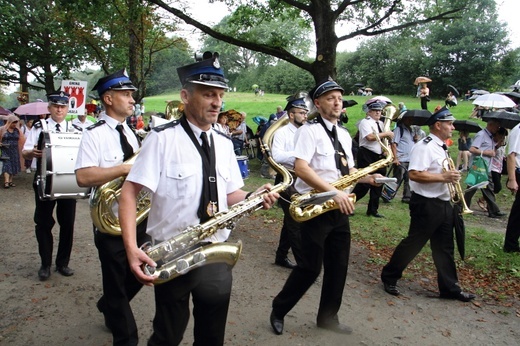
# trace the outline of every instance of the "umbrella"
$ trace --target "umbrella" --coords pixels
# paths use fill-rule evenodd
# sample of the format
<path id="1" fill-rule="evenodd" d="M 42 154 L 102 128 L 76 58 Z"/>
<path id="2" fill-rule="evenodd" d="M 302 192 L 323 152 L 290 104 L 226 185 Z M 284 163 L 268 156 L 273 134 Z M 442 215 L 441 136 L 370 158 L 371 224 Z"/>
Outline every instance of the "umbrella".
<path id="1" fill-rule="evenodd" d="M 358 104 L 355 100 L 343 100 L 343 108 L 346 108 L 351 107 Z"/>
<path id="2" fill-rule="evenodd" d="M 488 94 L 482 95 L 477 98 L 473 101 L 473 104 L 483 107 L 496 108 L 510 108 L 516 105 L 511 99 L 506 96 L 497 93 Z"/>
<path id="3" fill-rule="evenodd" d="M 373 89 L 368 87 L 363 90 L 367 91 L 373 91 Z"/>
<path id="4" fill-rule="evenodd" d="M 13 113 L 8 109 L 3 108 L 5 107 L 0 106 L 0 115 L 9 115 Z"/>
<path id="5" fill-rule="evenodd" d="M 257 84 L 253 84 L 252 87 L 252 89 L 258 89 L 259 87 L 259 85 Z"/>
<path id="6" fill-rule="evenodd" d="M 520 80 L 517 80 L 514 84 L 509 87 L 515 89 L 516 89 L 520 88 Z"/>
<path id="7" fill-rule="evenodd" d="M 19 106 L 19 107 L 13 112 L 19 115 L 34 115 L 49 114 L 48 107 L 48 103 L 41 101 L 36 101 Z"/>
<path id="8" fill-rule="evenodd" d="M 363 87 L 364 85 L 364 83 L 357 83 L 353 85 L 356 87 Z"/>
<path id="9" fill-rule="evenodd" d="M 482 121 L 497 120 L 500 124 L 500 126 L 509 129 L 511 129 L 520 123 L 520 115 L 512 112 L 502 111 L 497 112 L 486 112 L 482 117 Z"/>
<path id="10" fill-rule="evenodd" d="M 267 123 L 268 119 L 264 117 L 260 116 L 255 116 L 254 118 L 253 116 L 253 121 L 258 125 L 259 125 L 263 122 L 264 124 Z"/>
<path id="11" fill-rule="evenodd" d="M 482 90 L 478 89 L 471 92 L 473 93 L 471 94 L 476 95 L 480 95 L 489 94 L 489 92 L 485 90 Z"/>
<path id="12" fill-rule="evenodd" d="M 516 103 L 517 103 L 520 98 L 520 93 L 516 92 L 504 92 L 500 94 L 502 94 L 505 95 L 510 98 Z"/>
<path id="13" fill-rule="evenodd" d="M 412 125 L 416 125 L 421 126 L 425 125 L 428 119 L 430 118 L 432 114 L 430 111 L 421 109 L 418 109 L 414 110 L 408 110 L 402 113 L 398 119 L 399 120 L 410 117 L 413 118 Z"/>
<path id="14" fill-rule="evenodd" d="M 453 123 L 455 130 L 460 131 L 462 131 L 472 133 L 476 133 L 482 130 L 481 126 L 475 122 L 468 120 L 455 120 Z"/>
<path id="15" fill-rule="evenodd" d="M 376 96 L 370 99 L 365 102 L 365 105 L 367 105 L 375 101 L 382 101 L 386 103 L 392 103 L 391 99 L 387 98 L 389 97 L 381 96 Z"/>
<path id="16" fill-rule="evenodd" d="M 432 82 L 432 80 L 430 78 L 422 76 L 418 77 L 417 77 L 414 82 L 414 85 L 419 85 L 421 83 L 425 83 Z"/>
<path id="17" fill-rule="evenodd" d="M 453 208 L 454 218 L 454 228 L 457 247 L 462 260 L 464 260 L 465 256 L 465 228 L 464 221 L 462 215 L 462 208 L 460 204 L 454 204 Z"/>
<path id="18" fill-rule="evenodd" d="M 448 90 L 452 92 L 456 97 L 459 97 L 460 94 L 458 90 L 453 86 L 449 84 L 448 85 Z"/>

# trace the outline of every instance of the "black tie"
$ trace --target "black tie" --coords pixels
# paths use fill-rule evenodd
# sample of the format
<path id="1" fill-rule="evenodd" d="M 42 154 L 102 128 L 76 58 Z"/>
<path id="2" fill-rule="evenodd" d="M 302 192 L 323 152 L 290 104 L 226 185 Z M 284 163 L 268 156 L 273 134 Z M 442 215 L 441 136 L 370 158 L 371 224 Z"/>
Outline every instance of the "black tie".
<path id="1" fill-rule="evenodd" d="M 377 126 L 379 134 L 380 133 L 382 132 L 380 125 L 378 121 L 376 121 Z"/>
<path id="2" fill-rule="evenodd" d="M 61 125 L 57 123 L 55 126 L 56 132 L 61 132 L 60 126 Z"/>
<path id="3" fill-rule="evenodd" d="M 121 147 L 123 151 L 124 155 L 124 161 L 128 160 L 133 154 L 133 149 L 131 145 L 129 143 L 124 133 L 123 127 L 120 123 L 116 126 L 116 130 L 119 132 L 120 138 Z"/>
<path id="4" fill-rule="evenodd" d="M 206 132 L 202 132 L 200 136 L 200 137 L 202 141 L 202 147 L 208 159 L 210 158 L 210 146 L 208 140 L 208 138 Z"/>
<path id="5" fill-rule="evenodd" d="M 333 139 L 333 143 L 335 151 L 336 166 L 340 171 L 343 176 L 348 174 L 349 172 L 346 156 L 340 142 L 339 142 L 337 134 L 336 126 L 333 126 L 331 131 Z"/>

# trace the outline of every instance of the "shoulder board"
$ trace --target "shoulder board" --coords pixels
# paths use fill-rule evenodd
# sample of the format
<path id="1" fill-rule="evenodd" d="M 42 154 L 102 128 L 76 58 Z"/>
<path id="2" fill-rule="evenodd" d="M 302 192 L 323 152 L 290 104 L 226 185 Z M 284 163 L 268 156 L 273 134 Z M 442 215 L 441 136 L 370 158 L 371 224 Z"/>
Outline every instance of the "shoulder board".
<path id="1" fill-rule="evenodd" d="M 306 122 L 306 124 L 310 124 L 308 125 L 315 124 L 319 124 L 318 120 L 316 119 L 318 118 L 315 118 L 311 120 Z"/>
<path id="2" fill-rule="evenodd" d="M 160 132 L 168 128 L 174 127 L 181 123 L 180 122 L 179 120 L 174 120 L 174 121 L 164 124 L 157 126 L 153 128 L 153 131 L 158 132 Z"/>
<path id="3" fill-rule="evenodd" d="M 423 141 L 425 144 L 426 144 L 432 141 L 432 137 L 428 136 L 424 138 Z"/>
<path id="4" fill-rule="evenodd" d="M 86 128 L 87 130 L 91 130 L 106 123 L 105 120 L 101 120 L 92 125 Z"/>
<path id="5" fill-rule="evenodd" d="M 213 127 L 213 131 L 220 135 L 221 135 L 225 137 L 230 140 L 231 140 L 231 137 L 228 135 L 214 128 Z"/>
<path id="6" fill-rule="evenodd" d="M 33 126 L 36 128 L 42 128 L 42 124 L 40 119 L 39 121 L 36 122 Z"/>
<path id="7" fill-rule="evenodd" d="M 83 128 L 75 124 L 72 124 L 73 127 L 77 130 L 81 132 L 83 131 Z"/>

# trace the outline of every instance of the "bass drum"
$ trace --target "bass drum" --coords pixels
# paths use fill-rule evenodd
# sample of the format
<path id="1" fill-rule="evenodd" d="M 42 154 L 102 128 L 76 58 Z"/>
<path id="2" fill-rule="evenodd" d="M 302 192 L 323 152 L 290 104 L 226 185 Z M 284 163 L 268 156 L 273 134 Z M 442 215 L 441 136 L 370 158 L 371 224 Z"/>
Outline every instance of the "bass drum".
<path id="1" fill-rule="evenodd" d="M 77 185 L 74 169 L 82 135 L 77 133 L 53 132 L 42 131 L 39 138 L 38 147 L 42 152 L 42 157 L 38 168 L 37 185 L 40 200 L 75 199 L 87 198 L 90 192 L 90 188 L 82 188 Z"/>

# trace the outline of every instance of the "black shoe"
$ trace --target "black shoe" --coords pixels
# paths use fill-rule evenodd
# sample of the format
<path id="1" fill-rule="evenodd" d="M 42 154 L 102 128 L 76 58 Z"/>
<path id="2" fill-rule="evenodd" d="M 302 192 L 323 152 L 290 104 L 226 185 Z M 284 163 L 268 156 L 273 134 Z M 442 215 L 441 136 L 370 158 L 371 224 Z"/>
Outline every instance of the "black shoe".
<path id="1" fill-rule="evenodd" d="M 489 214 L 488 217 L 493 218 L 500 218 L 508 214 L 505 213 L 500 211 L 498 212 Z"/>
<path id="2" fill-rule="evenodd" d="M 72 276 L 74 273 L 74 271 L 70 268 L 66 266 L 61 266 L 63 267 L 56 267 L 56 271 L 60 273 L 61 275 L 66 276 Z"/>
<path id="3" fill-rule="evenodd" d="M 378 218 L 385 218 L 384 215 L 380 214 L 376 212 L 377 213 L 368 213 L 367 211 L 367 216 L 370 216 Z"/>
<path id="4" fill-rule="evenodd" d="M 503 250 L 504 252 L 509 253 L 520 253 L 520 248 L 511 248 L 513 249 L 505 248 L 504 246 Z"/>
<path id="5" fill-rule="evenodd" d="M 275 264 L 279 266 L 291 269 L 295 268 L 297 265 L 290 260 L 290 259 L 286 257 L 283 259 L 279 259 L 275 260 Z"/>
<path id="6" fill-rule="evenodd" d="M 104 323 L 106 328 L 111 331 L 111 328 L 106 314 L 104 310 L 105 307 L 103 303 L 102 304 L 102 299 L 105 297 L 103 297 L 99 299 L 96 305 L 98 311 L 104 315 Z"/>
<path id="7" fill-rule="evenodd" d="M 40 281 L 46 281 L 50 276 L 51 275 L 50 266 L 41 266 L 41 267 L 38 272 L 38 274 Z"/>
<path id="8" fill-rule="evenodd" d="M 391 295 L 398 296 L 401 294 L 399 290 L 396 285 L 390 284 L 383 282 L 385 292 L 386 292 Z"/>
<path id="9" fill-rule="evenodd" d="M 449 299 L 458 300 L 464 302 L 468 302 L 476 298 L 476 295 L 462 291 L 458 293 L 442 293 L 440 294 L 440 298 L 445 299 Z"/>
<path id="10" fill-rule="evenodd" d="M 353 330 L 352 329 L 352 328 L 338 322 L 334 323 L 326 324 L 317 324 L 318 328 L 320 328 L 335 332 L 341 334 L 351 334 Z"/>
<path id="11" fill-rule="evenodd" d="M 283 318 L 277 318 L 274 313 L 274 311 L 272 311 L 270 317 L 270 323 L 272 327 L 275 334 L 277 335 L 281 335 L 283 332 L 284 322 Z"/>

